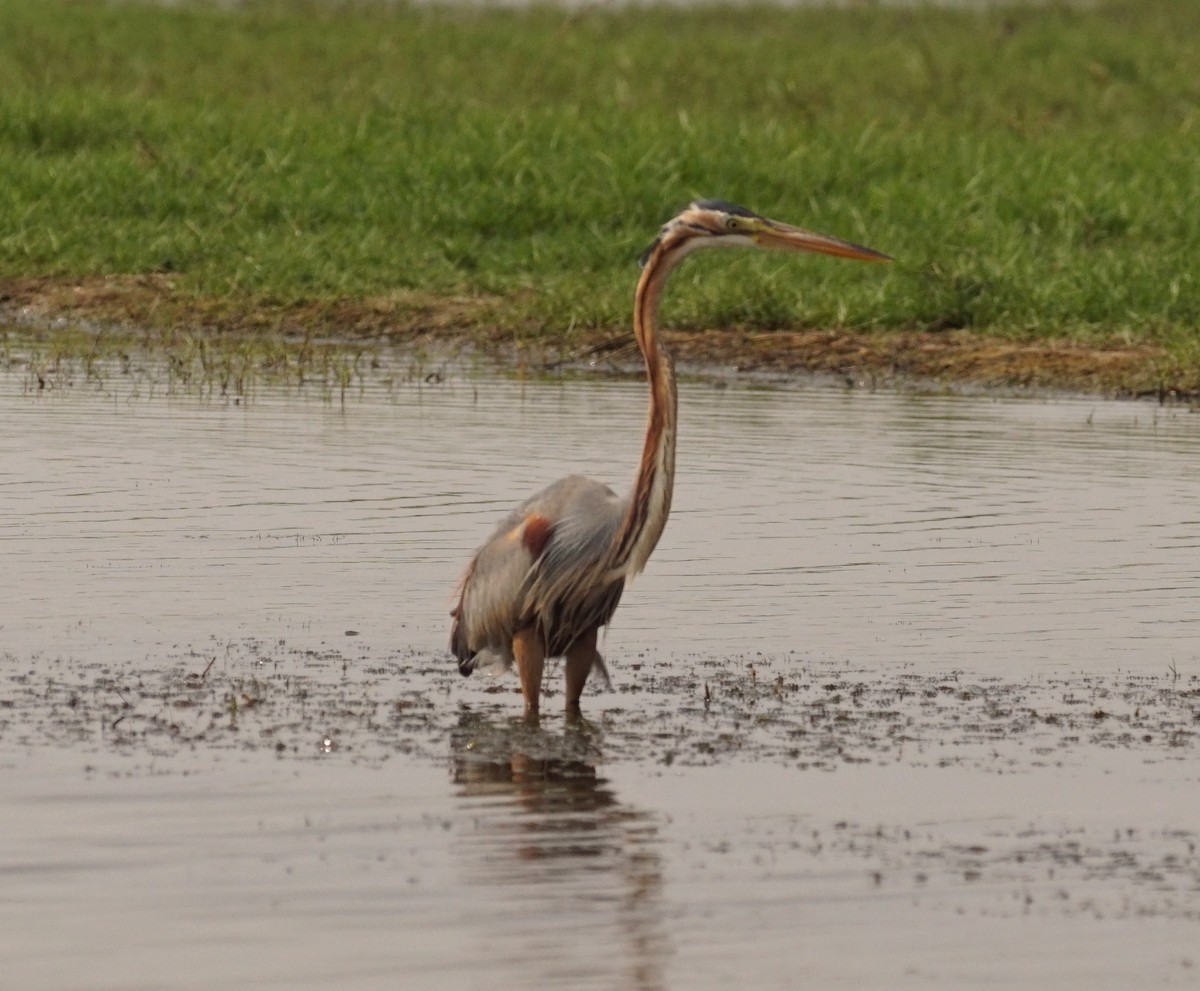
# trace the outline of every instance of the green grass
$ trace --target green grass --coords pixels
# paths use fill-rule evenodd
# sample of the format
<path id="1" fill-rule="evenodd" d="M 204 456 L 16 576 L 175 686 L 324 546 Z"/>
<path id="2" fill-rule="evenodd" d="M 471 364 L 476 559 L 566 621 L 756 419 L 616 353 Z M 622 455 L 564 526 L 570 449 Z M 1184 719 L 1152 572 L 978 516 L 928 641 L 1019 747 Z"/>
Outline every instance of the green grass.
<path id="1" fill-rule="evenodd" d="M 867 243 L 897 256 L 892 267 L 747 255 L 697 258 L 679 272 L 666 314 L 675 325 L 826 326 L 869 329 L 968 329 L 1009 336 L 1162 341 L 1186 348 L 1200 325 L 1200 4 L 1154 0 L 989 9 L 602 9 L 580 12 L 284 2 L 218 6 L 0 0 L 0 278 L 170 272 L 183 294 L 275 303 L 367 298 L 398 293 L 495 296 L 495 319 L 522 332 L 625 324 L 637 256 L 663 220 L 694 196 L 720 196 L 782 219 Z"/>

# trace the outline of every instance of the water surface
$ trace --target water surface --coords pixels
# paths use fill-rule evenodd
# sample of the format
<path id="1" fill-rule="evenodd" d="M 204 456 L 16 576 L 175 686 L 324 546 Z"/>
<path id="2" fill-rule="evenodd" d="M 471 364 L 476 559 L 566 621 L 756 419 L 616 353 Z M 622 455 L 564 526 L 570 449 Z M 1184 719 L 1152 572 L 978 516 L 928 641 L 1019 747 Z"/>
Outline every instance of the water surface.
<path id="1" fill-rule="evenodd" d="M 459 679 L 444 648 L 454 583 L 473 548 L 512 505 L 555 477 L 578 470 L 624 488 L 640 450 L 642 383 L 574 377 L 534 380 L 450 372 L 440 381 L 380 381 L 344 399 L 261 387 L 249 402 L 130 388 L 118 377 L 35 394 L 17 375 L 0 379 L 0 739 L 6 822 L 0 853 L 0 935 L 7 979 L 24 988 L 398 987 L 1071 987 L 1194 986 L 1200 890 L 1198 579 L 1200 420 L 1186 409 L 1063 398 L 1023 401 L 685 383 L 675 512 L 647 572 L 630 588 L 604 644 L 615 690 L 587 694 L 584 722 L 564 721 L 557 669 L 539 730 L 520 724 L 515 680 Z"/>

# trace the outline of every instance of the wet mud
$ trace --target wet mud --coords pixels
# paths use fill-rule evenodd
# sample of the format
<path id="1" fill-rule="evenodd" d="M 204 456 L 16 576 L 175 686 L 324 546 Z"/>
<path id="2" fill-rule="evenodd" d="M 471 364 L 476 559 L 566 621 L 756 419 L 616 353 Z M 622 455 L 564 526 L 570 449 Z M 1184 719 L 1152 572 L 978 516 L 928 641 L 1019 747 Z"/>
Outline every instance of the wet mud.
<path id="1" fill-rule="evenodd" d="M 581 718 L 554 712 L 562 686 L 546 686 L 543 717 L 533 724 L 518 716 L 520 696 L 515 677 L 479 675 L 465 684 L 447 657 L 385 658 L 248 641 L 130 667 L 37 658 L 27 666 L 11 655 L 2 658 L 5 684 L 0 710 L 0 737 L 17 746 L 53 745 L 163 756 L 184 747 L 271 751 L 283 757 L 304 758 L 336 751 L 351 760 L 375 764 L 401 754 L 442 761 L 449 738 L 480 759 L 515 747 L 535 759 L 566 761 L 582 758 L 581 743 L 595 761 L 697 766 L 752 760 L 806 770 L 865 764 L 968 768 L 1001 774 L 1085 764 L 1096 749 L 1133 753 L 1146 762 L 1195 759 L 1200 730 L 1200 678 L 1196 675 L 1043 675 L 1021 682 L 902 672 L 863 672 L 841 665 L 808 665 L 798 656 L 684 660 L 623 668 L 611 691 L 589 691 Z M 549 663 L 547 681 L 555 680 L 555 662 Z"/>
<path id="2" fill-rule="evenodd" d="M 613 690 L 589 692 L 581 717 L 553 711 L 562 689 L 549 688 L 541 721 L 522 719 L 515 677 L 479 678 L 467 686 L 445 656 L 374 656 L 349 649 L 310 650 L 250 640 L 162 656 L 150 665 L 88 664 L 77 660 L 0 658 L 0 745 L 8 752 L 47 747 L 67 748 L 83 773 L 171 774 L 173 758 L 200 753 L 215 760 L 345 763 L 373 768 L 412 761 L 446 769 L 463 797 L 509 796 L 546 817 L 596 816 L 619 803 L 609 780 L 626 769 L 753 768 L 793 769 L 793 787 L 804 789 L 809 776 L 848 773 L 855 767 L 885 768 L 919 786 L 922 772 L 950 769 L 997 777 L 1115 766 L 1195 768 L 1200 730 L 1200 680 L 1194 675 L 1043 675 L 1016 682 L 903 672 L 869 672 L 807 661 L 799 656 L 681 660 L 616 670 Z M 1028 884 L 1082 884 L 1086 893 L 1042 893 L 1038 911 L 1150 914 L 1200 920 L 1200 819 L 1148 830 L 1139 823 L 1064 829 L 1019 819 L 958 835 L 944 824 L 902 817 L 891 823 L 886 799 L 868 821 L 839 820 L 814 826 L 797 822 L 765 844 L 804 848 L 813 861 L 851 857 L 879 885 L 899 872 L 919 891 L 934 876 L 959 884 L 1009 887 L 1005 912 L 1023 913 L 1034 907 Z"/>
<path id="3" fill-rule="evenodd" d="M 609 327 L 575 330 L 568 342 L 531 339 L 526 332 L 496 325 L 501 302 L 488 296 L 438 297 L 413 292 L 387 298 L 292 304 L 179 296 L 168 276 L 139 276 L 63 280 L 52 278 L 9 279 L 0 285 L 0 317 L 17 326 L 55 322 L 113 328 L 152 328 L 135 332 L 110 329 L 108 350 L 126 352 L 149 345 L 194 380 L 207 371 L 190 367 L 197 344 L 206 354 L 203 364 L 233 367 L 230 384 L 241 389 L 254 374 L 288 378 L 321 375 L 330 359 L 313 361 L 306 351 L 336 342 L 334 365 L 374 352 L 382 344 L 447 353 L 476 352 L 544 371 L 570 365 L 621 371 L 639 363 L 630 331 Z M 677 330 L 668 336 L 678 359 L 696 372 L 820 377 L 851 386 L 1024 391 L 1063 390 L 1113 396 L 1144 396 L 1193 402 L 1199 397 L 1194 362 L 1151 342 L 1022 339 L 946 328 L 866 332 L 809 328 L 763 331 L 738 328 Z M 86 357 L 106 348 L 101 335 L 87 343 L 61 332 L 62 344 L 45 350 Z M 255 351 L 256 370 L 242 367 L 246 350 Z M 182 336 L 172 328 L 192 328 Z"/>

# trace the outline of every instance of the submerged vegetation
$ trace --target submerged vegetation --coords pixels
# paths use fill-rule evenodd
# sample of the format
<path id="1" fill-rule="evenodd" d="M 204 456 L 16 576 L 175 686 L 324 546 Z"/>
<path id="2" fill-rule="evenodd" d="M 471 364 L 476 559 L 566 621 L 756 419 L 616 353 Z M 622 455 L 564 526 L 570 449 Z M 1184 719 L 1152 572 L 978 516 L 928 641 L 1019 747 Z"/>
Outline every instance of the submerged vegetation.
<path id="1" fill-rule="evenodd" d="M 511 344 L 551 339 L 584 348 L 624 335 L 636 257 L 664 218 L 693 196 L 722 196 L 776 217 L 864 242 L 898 257 L 887 270 L 824 259 L 698 258 L 679 273 L 664 315 L 673 328 L 821 332 L 800 349 L 798 363 L 840 372 L 876 361 L 883 370 L 989 377 L 988 352 L 1019 356 L 999 378 L 1054 382 L 1056 354 L 1091 355 L 1112 374 L 1080 374 L 1081 383 L 1126 390 L 1200 386 L 1200 304 L 1194 150 L 1200 123 L 1200 6 L 1164 0 L 1102 0 L 1096 4 L 945 9 L 864 5 L 845 9 L 704 6 L 510 10 L 383 3 L 250 2 L 234 5 L 0 0 L 0 304 L 8 314 L 67 316 L 146 329 L 150 343 L 177 344 L 177 334 L 228 340 L 396 337 L 457 332 Z M 696 345 L 696 354 L 749 363 L 787 337 L 743 335 Z M 922 364 L 932 348 L 946 363 Z"/>

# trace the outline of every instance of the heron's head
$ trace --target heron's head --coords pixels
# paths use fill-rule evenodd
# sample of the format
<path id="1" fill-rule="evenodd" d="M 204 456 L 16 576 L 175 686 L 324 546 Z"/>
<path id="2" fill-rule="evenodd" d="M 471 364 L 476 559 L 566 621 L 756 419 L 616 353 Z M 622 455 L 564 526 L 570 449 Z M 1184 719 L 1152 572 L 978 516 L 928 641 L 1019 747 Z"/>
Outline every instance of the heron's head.
<path id="1" fill-rule="evenodd" d="M 644 267 L 658 247 L 678 252 L 678 258 L 695 249 L 703 247 L 754 247 L 776 250 L 806 251 L 865 261 L 889 261 L 891 256 L 857 244 L 765 218 L 743 207 L 719 200 L 700 200 L 693 203 L 662 227 L 657 238 L 641 256 L 640 262 Z"/>

